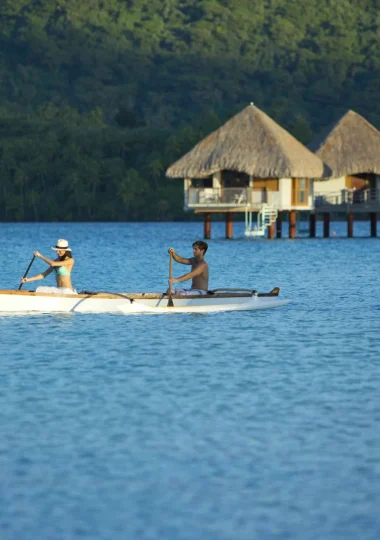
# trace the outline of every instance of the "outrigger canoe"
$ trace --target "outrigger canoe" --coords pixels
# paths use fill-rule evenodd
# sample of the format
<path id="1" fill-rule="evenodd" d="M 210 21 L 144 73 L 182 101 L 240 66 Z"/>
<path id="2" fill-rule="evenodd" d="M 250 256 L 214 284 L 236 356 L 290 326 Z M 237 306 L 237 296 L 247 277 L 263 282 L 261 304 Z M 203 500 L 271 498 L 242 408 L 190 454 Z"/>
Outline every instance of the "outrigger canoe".
<path id="1" fill-rule="evenodd" d="M 268 309 L 288 304 L 291 300 L 279 299 L 279 287 L 268 293 L 260 293 L 254 290 L 246 289 L 217 289 L 210 291 L 205 295 L 186 296 L 182 295 L 172 295 L 171 299 L 166 293 L 133 293 L 125 292 L 121 293 L 84 291 L 79 294 L 65 295 L 27 291 L 0 290 L 0 313 L 27 313 L 31 312 L 46 313 L 63 313 L 67 312 L 84 313 L 121 313 L 125 314 L 148 313 L 198 313 Z"/>

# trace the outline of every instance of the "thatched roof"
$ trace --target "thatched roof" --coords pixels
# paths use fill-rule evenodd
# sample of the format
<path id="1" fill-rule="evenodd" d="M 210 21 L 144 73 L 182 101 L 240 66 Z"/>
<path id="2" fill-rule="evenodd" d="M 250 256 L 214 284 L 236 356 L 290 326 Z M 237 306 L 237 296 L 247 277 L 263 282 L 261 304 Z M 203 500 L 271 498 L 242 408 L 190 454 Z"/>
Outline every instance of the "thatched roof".
<path id="1" fill-rule="evenodd" d="M 257 178 L 322 177 L 329 171 L 321 160 L 285 130 L 252 103 L 218 129 L 201 141 L 189 152 L 172 165 L 166 172 L 167 176 L 178 178 L 198 178 L 207 176 L 219 170 L 230 170 L 247 173 Z"/>
<path id="2" fill-rule="evenodd" d="M 314 140 L 307 147 L 316 153 L 332 170 L 330 177 L 337 177 L 362 173 L 373 173 L 380 174 L 380 133 L 377 129 L 361 116 L 350 109 L 349 111 L 336 122 L 327 128 Z"/>

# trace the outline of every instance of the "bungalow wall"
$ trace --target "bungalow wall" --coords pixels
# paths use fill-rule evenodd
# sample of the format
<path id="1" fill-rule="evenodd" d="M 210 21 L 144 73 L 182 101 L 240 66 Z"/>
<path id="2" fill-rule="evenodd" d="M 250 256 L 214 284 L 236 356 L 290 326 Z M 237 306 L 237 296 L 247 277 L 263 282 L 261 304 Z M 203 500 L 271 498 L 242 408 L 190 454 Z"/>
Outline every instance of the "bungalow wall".
<path id="1" fill-rule="evenodd" d="M 346 176 L 326 180 L 316 181 L 314 183 L 314 192 L 315 196 L 334 193 L 342 190 L 347 189 L 346 182 Z"/>
<path id="2" fill-rule="evenodd" d="M 304 178 L 283 178 L 279 180 L 280 201 L 279 210 L 309 210 L 313 208 L 314 192 L 314 182 L 312 179 Z"/>
<path id="3" fill-rule="evenodd" d="M 326 180 L 316 181 L 314 183 L 314 189 L 315 195 L 327 195 L 333 193 L 339 192 L 346 189 L 352 189 L 357 190 L 370 188 L 380 190 L 380 175 L 377 175 L 369 173 L 361 173 L 363 174 L 343 176 Z"/>
<path id="4" fill-rule="evenodd" d="M 279 179 L 279 187 L 280 197 L 279 210 L 286 210 L 291 206 L 292 196 L 292 179 L 290 178 L 281 178 L 283 179 Z"/>

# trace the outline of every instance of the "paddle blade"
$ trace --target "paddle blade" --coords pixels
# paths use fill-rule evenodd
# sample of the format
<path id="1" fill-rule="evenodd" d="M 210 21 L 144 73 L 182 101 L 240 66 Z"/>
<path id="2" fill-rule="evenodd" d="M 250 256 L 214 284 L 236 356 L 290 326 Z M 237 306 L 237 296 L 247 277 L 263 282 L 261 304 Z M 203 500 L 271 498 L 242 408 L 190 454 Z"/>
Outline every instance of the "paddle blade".
<path id="1" fill-rule="evenodd" d="M 173 300 L 171 295 L 169 295 L 169 297 L 167 307 L 174 307 L 174 305 Z"/>

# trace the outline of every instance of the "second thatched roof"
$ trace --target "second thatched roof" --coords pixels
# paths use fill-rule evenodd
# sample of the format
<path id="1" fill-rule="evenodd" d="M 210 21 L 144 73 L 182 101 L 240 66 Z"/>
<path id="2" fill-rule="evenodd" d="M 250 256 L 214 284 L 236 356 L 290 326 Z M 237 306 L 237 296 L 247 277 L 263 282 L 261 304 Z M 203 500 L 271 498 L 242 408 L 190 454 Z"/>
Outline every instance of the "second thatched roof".
<path id="1" fill-rule="evenodd" d="M 345 115 L 327 129 L 308 145 L 308 148 L 314 152 L 331 168 L 332 172 L 329 176 L 338 177 L 363 173 L 373 173 L 380 174 L 380 133 L 377 129 L 361 116 L 350 109 Z"/>
<path id="2" fill-rule="evenodd" d="M 330 172 L 321 159 L 314 154 L 262 111 L 251 104 L 218 129 L 201 141 L 189 152 L 172 165 L 166 172 L 167 176 L 175 178 L 200 178 L 208 176 L 219 170 L 232 170 L 245 173 L 258 178 L 283 178 L 294 177 L 319 178 L 330 174 Z"/>

